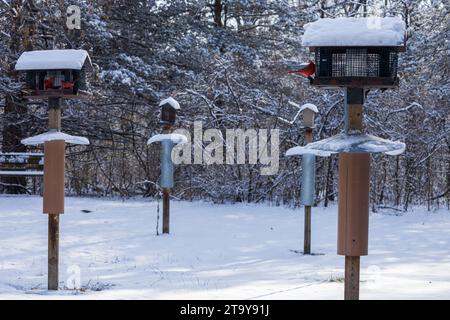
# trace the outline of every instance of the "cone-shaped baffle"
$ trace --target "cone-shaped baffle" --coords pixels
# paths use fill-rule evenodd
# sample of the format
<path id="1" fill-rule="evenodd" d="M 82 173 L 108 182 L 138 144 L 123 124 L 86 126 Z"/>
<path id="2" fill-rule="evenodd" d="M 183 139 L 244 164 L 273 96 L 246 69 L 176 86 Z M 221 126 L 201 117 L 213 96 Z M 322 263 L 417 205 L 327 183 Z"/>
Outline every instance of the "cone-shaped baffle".
<path id="1" fill-rule="evenodd" d="M 62 140 L 66 142 L 66 143 L 82 145 L 88 145 L 89 141 L 87 138 L 78 136 L 73 136 L 56 130 L 53 130 L 40 134 L 36 136 L 30 137 L 22 140 L 21 143 L 25 145 L 36 145 L 43 144 L 48 141 Z"/>
<path id="2" fill-rule="evenodd" d="M 396 142 L 384 139 L 368 134 L 348 134 L 342 133 L 332 137 L 311 143 L 302 148 L 302 152 L 306 153 L 308 149 L 312 154 L 318 154 L 319 151 L 333 153 L 385 153 L 389 155 L 399 155 L 405 151 L 405 145 L 403 142 L 397 141 Z"/>

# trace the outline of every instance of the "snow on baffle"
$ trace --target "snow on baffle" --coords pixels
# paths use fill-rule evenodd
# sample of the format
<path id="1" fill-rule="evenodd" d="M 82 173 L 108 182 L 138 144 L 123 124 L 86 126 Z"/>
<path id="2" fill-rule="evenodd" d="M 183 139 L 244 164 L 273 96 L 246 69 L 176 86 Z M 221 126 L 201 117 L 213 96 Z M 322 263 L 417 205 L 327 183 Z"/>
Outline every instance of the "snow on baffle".
<path id="1" fill-rule="evenodd" d="M 323 18 L 304 26 L 305 32 L 302 38 L 302 45 L 309 47 L 311 52 L 315 53 L 315 75 L 311 85 L 331 87 L 356 86 L 360 87 L 387 88 L 398 86 L 397 68 L 398 62 L 398 52 L 405 52 L 405 23 L 398 17 L 372 17 L 368 18 Z"/>
<path id="2" fill-rule="evenodd" d="M 89 56 L 86 50 L 64 49 L 62 50 L 45 50 L 29 51 L 22 53 L 17 62 L 15 68 L 18 71 L 22 71 L 26 72 L 26 85 L 23 91 L 24 95 L 31 99 L 42 99 L 50 97 L 79 98 L 87 94 L 86 75 L 86 71 L 92 71 L 92 64 Z"/>
<path id="3" fill-rule="evenodd" d="M 50 131 L 39 135 L 27 138 L 22 140 L 21 143 L 25 145 L 36 145 L 43 144 L 48 141 L 53 141 L 62 140 L 67 143 L 79 145 L 88 145 L 89 141 L 86 137 L 74 136 L 58 131 Z"/>
<path id="4" fill-rule="evenodd" d="M 383 153 L 394 156 L 402 154 L 405 150 L 406 146 L 405 143 L 398 141 L 393 141 L 367 134 L 362 133 L 360 134 L 348 134 L 342 133 L 332 137 L 311 143 L 310 143 L 303 147 L 297 147 L 290 149 L 286 155 L 287 156 L 310 154 L 321 156 L 328 156 L 337 153 Z"/>
<path id="5" fill-rule="evenodd" d="M 163 142 L 164 140 L 168 140 L 175 144 L 179 144 L 186 143 L 188 142 L 187 137 L 181 134 L 171 133 L 169 134 L 158 134 L 152 137 L 148 140 L 147 144 L 150 144 L 158 142 Z"/>

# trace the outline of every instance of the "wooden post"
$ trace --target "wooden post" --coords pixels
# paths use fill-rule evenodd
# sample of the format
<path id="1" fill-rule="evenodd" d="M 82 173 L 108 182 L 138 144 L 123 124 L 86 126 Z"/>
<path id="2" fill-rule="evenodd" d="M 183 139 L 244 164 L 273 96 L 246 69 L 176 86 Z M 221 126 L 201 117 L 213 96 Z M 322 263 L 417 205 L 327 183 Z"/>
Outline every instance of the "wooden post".
<path id="1" fill-rule="evenodd" d="M 345 300 L 359 300 L 359 293 L 360 271 L 360 256 L 345 256 L 345 286 L 344 295 Z"/>
<path id="2" fill-rule="evenodd" d="M 170 228 L 170 188 L 163 188 L 163 224 L 162 228 L 163 230 L 163 234 L 169 234 Z"/>
<path id="3" fill-rule="evenodd" d="M 163 188 L 163 219 L 162 230 L 163 234 L 169 234 L 170 232 L 170 195 L 171 189 L 169 188 Z M 172 126 L 166 124 L 163 128 L 163 133 L 168 134 L 172 132 Z"/>
<path id="4" fill-rule="evenodd" d="M 59 216 L 60 212 L 53 212 L 48 214 L 48 290 L 58 290 L 59 280 L 58 273 L 59 275 Z M 49 98 L 49 129 L 61 131 L 61 98 Z"/>
<path id="5" fill-rule="evenodd" d="M 303 252 L 306 256 L 307 255 L 311 254 L 311 206 L 305 204 L 304 209 L 304 248 Z M 311 127 L 307 127 L 305 133 L 305 143 L 307 144 L 312 142 L 313 138 L 313 130 Z"/>
<path id="6" fill-rule="evenodd" d="M 48 290 L 58 290 L 59 278 L 58 276 L 59 272 L 59 214 L 48 214 Z"/>
<path id="7" fill-rule="evenodd" d="M 305 206 L 304 209 L 305 218 L 304 225 L 304 254 L 311 254 L 311 206 Z"/>
<path id="8" fill-rule="evenodd" d="M 339 155 L 339 201 L 338 236 L 338 253 L 345 256 L 345 277 L 344 300 L 359 300 L 360 270 L 360 256 L 367 254 L 368 226 L 369 180 L 370 154 L 360 154 L 344 153 Z M 360 88 L 346 88 L 345 99 L 345 127 L 346 133 L 359 132 L 363 131 L 363 115 L 364 89 Z"/>

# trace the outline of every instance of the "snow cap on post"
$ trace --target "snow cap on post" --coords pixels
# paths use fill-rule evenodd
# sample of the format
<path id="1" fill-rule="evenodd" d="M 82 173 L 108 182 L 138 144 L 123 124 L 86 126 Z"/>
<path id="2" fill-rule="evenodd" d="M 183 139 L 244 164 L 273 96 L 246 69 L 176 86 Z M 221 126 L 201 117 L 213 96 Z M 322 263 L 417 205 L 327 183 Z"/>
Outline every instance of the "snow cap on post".
<path id="1" fill-rule="evenodd" d="M 67 143 L 81 145 L 89 145 L 89 140 L 84 137 L 68 135 L 68 134 L 58 131 L 53 130 L 36 136 L 31 137 L 21 140 L 21 143 L 25 145 L 36 145 L 43 144 L 48 141 L 53 141 L 62 140 Z"/>
<path id="2" fill-rule="evenodd" d="M 301 106 L 298 104 L 292 101 L 288 101 L 289 104 L 295 107 L 299 110 L 294 118 L 294 122 L 297 119 L 300 114 L 302 114 L 303 120 L 303 126 L 311 128 L 315 127 L 314 126 L 314 114 L 319 112 L 318 111 L 318 107 L 313 104 L 309 103 L 304 104 Z"/>

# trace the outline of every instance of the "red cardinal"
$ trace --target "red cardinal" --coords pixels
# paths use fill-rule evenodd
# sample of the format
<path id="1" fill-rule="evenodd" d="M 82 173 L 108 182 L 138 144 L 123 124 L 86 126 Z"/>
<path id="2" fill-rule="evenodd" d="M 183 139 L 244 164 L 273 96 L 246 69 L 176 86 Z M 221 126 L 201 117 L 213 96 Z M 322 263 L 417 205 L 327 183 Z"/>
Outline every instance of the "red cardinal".
<path id="1" fill-rule="evenodd" d="M 297 73 L 301 75 L 306 77 L 311 80 L 313 79 L 312 77 L 315 73 L 315 64 L 314 62 L 310 60 L 309 63 L 306 63 L 302 64 L 298 70 L 289 71 L 289 73 Z"/>
<path id="2" fill-rule="evenodd" d="M 74 83 L 73 83 L 69 81 L 61 81 L 63 88 L 64 89 L 72 89 L 74 87 Z"/>
<path id="3" fill-rule="evenodd" d="M 44 80 L 44 85 L 45 89 L 51 88 L 53 87 L 53 83 L 52 79 L 46 79 L 48 80 Z"/>

